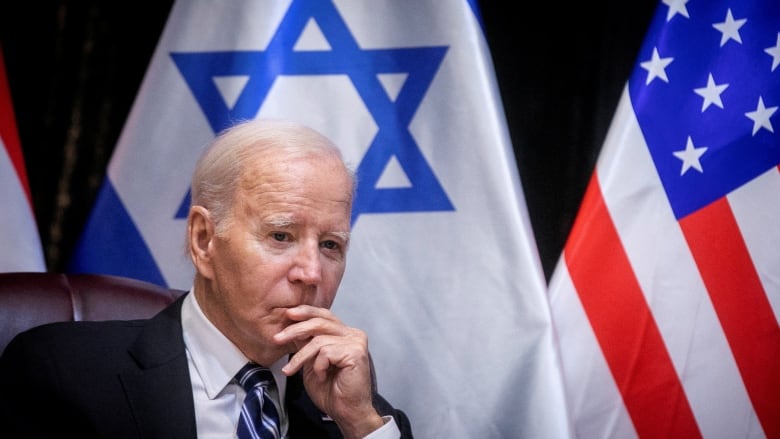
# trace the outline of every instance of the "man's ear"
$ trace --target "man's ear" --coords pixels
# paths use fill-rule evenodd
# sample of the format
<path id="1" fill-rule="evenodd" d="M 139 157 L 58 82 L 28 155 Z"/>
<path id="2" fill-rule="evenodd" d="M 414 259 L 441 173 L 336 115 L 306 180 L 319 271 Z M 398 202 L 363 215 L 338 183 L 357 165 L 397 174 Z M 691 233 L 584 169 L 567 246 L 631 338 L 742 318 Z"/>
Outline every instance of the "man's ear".
<path id="1" fill-rule="evenodd" d="M 191 206 L 187 220 L 187 227 L 189 251 L 192 261 L 197 271 L 204 277 L 210 279 L 213 277 L 213 268 L 211 264 L 212 260 L 213 242 L 215 235 L 215 227 L 213 222 L 210 218 L 209 211 L 202 206 Z"/>

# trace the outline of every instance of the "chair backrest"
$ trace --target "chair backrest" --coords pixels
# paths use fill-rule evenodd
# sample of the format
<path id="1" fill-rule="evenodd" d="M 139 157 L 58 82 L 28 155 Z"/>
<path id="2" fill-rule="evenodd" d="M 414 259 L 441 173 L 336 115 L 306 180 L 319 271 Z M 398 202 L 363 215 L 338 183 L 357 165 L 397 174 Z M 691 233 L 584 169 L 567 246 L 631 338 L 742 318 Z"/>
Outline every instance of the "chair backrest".
<path id="1" fill-rule="evenodd" d="M 0 353 L 16 334 L 30 328 L 46 323 L 58 321 L 102 320 L 147 318 L 153 315 L 172 302 L 184 292 L 129 278 L 108 275 L 23 272 L 0 273 Z"/>

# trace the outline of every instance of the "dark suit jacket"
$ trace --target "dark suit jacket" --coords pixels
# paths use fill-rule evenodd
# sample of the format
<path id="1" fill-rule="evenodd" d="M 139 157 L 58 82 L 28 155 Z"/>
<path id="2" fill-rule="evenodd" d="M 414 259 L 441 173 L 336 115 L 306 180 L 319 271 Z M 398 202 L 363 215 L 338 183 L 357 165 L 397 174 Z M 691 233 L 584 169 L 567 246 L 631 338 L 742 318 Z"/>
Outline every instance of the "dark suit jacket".
<path id="1" fill-rule="evenodd" d="M 20 334 L 9 344 L 0 360 L 0 436 L 11 438 L 38 438 L 61 437 L 90 438 L 196 438 L 194 406 L 180 319 L 182 297 L 150 320 L 95 322 L 72 322 L 47 324 Z M 285 404 L 289 417 L 289 437 L 294 438 L 337 438 L 341 436 L 335 422 L 322 420 L 322 415 L 305 392 L 300 375 L 288 378 Z M 393 415 L 405 439 L 413 437 L 409 421 L 403 412 L 395 409 L 379 395 L 375 394 L 375 406 L 381 415 Z"/>

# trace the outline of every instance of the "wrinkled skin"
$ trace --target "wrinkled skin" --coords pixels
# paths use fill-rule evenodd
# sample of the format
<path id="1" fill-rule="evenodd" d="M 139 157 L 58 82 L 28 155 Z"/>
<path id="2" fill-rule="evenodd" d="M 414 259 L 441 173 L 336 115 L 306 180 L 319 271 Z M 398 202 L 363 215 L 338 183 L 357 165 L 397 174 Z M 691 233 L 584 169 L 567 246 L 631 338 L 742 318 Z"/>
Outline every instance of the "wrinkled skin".
<path id="1" fill-rule="evenodd" d="M 352 182 L 340 159 L 332 153 L 320 152 L 302 158 L 256 157 L 249 162 L 233 207 L 229 225 L 224 233 L 218 235 L 208 210 L 201 206 L 192 206 L 188 220 L 191 256 L 197 270 L 194 292 L 206 316 L 249 358 L 260 364 L 271 365 L 285 354 L 294 354 L 282 371 L 289 376 L 302 369 L 307 392 L 318 407 L 334 419 L 346 437 L 361 437 L 381 426 L 383 422 L 372 406 L 369 356 L 366 335 L 360 330 L 346 326 L 330 310 L 345 269 L 349 235 Z"/>

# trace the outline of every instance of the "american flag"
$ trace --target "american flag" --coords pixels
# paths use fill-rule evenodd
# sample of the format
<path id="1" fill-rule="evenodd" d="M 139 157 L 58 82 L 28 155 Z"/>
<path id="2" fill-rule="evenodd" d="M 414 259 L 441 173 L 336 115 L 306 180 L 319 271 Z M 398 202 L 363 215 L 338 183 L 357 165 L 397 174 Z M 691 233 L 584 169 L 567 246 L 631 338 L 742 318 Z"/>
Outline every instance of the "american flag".
<path id="1" fill-rule="evenodd" d="M 780 120 L 780 1 L 663 0 L 659 5 L 624 92 L 570 236 L 550 284 L 549 293 L 563 369 L 569 414 L 576 437 L 672 437 L 741 438 L 780 437 L 780 223 L 780 134 L 774 131 Z"/>

